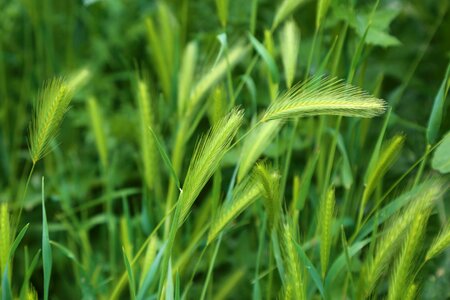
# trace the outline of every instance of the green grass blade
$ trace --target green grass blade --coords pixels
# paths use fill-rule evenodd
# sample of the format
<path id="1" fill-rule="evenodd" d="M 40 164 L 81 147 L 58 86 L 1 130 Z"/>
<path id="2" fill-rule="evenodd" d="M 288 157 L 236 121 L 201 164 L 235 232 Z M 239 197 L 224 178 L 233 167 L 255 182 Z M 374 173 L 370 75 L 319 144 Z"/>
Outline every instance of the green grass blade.
<path id="1" fill-rule="evenodd" d="M 450 76 L 450 62 L 447 66 L 446 72 L 443 80 L 436 96 L 434 102 L 431 114 L 428 123 L 426 134 L 427 140 L 430 145 L 435 143 L 438 137 L 440 127 L 441 127 L 442 120 L 444 113 L 445 103 L 450 85 L 448 84 Z"/>
<path id="2" fill-rule="evenodd" d="M 134 274 L 128 258 L 124 247 L 122 247 L 123 257 L 127 272 L 128 276 L 128 280 L 130 289 L 130 296 L 132 300 L 135 300 L 136 298 L 136 286 L 134 276 Z"/>
<path id="3" fill-rule="evenodd" d="M 249 32 L 248 37 L 255 50 L 256 50 L 263 60 L 268 68 L 269 71 L 273 82 L 278 82 L 279 80 L 279 72 L 274 59 L 267 50 L 262 43 L 261 43 L 254 37 L 253 37 Z"/>
<path id="4" fill-rule="evenodd" d="M 11 246 L 10 251 L 9 249 L 9 254 L 8 256 L 10 261 L 12 259 L 18 246 L 22 240 L 29 227 L 30 223 L 26 224 L 18 234 Z"/>
<path id="5" fill-rule="evenodd" d="M 177 175 L 169 158 L 160 140 L 156 134 L 151 127 L 149 127 L 150 131 L 152 134 L 156 142 L 156 145 L 162 158 L 174 181 L 179 190 L 181 190 L 181 185 Z"/>
<path id="6" fill-rule="evenodd" d="M 166 244 L 163 244 L 151 265 L 148 271 L 145 275 L 145 278 L 137 294 L 136 299 L 137 300 L 142 300 L 147 299 L 147 292 L 150 287 L 154 281 L 157 277 L 157 272 L 164 253 L 166 249 Z"/>
<path id="7" fill-rule="evenodd" d="M 11 288 L 8 276 L 9 272 L 9 266 L 7 263 L 6 265 L 2 275 L 2 281 L 1 285 L 2 289 L 2 300 L 13 300 Z"/>
<path id="8" fill-rule="evenodd" d="M 329 269 L 328 273 L 324 281 L 325 286 L 325 290 L 329 291 L 332 287 L 332 285 L 336 279 L 341 273 L 343 269 L 346 264 L 346 254 L 342 252 L 338 257 L 333 263 Z M 348 248 L 348 255 L 350 258 L 354 256 L 360 252 L 362 248 L 364 248 L 370 241 L 370 239 L 366 239 L 355 243 Z"/>
<path id="9" fill-rule="evenodd" d="M 40 249 L 39 249 L 33 258 L 31 262 L 27 267 L 26 271 L 22 285 L 20 292 L 20 296 L 19 297 L 20 299 L 24 299 L 27 292 L 29 288 L 29 282 L 32 275 L 36 267 L 40 257 L 41 251 Z"/>
<path id="10" fill-rule="evenodd" d="M 172 264 L 170 259 L 169 262 L 166 282 L 165 295 L 165 299 L 168 300 L 173 300 L 174 296 L 173 273 L 172 275 Z"/>
<path id="11" fill-rule="evenodd" d="M 303 264 L 307 270 L 311 277 L 315 285 L 324 299 L 326 299 L 325 295 L 325 291 L 322 280 L 320 274 L 315 267 L 302 248 L 300 244 L 296 243 L 295 243 L 297 250 L 298 253 Z"/>
<path id="12" fill-rule="evenodd" d="M 43 264 L 44 286 L 44 300 L 47 300 L 49 296 L 49 291 L 51 274 L 52 270 L 52 251 L 50 243 L 46 212 L 45 205 L 45 198 L 44 193 L 45 189 L 44 182 L 44 177 L 42 177 L 42 254 Z"/>

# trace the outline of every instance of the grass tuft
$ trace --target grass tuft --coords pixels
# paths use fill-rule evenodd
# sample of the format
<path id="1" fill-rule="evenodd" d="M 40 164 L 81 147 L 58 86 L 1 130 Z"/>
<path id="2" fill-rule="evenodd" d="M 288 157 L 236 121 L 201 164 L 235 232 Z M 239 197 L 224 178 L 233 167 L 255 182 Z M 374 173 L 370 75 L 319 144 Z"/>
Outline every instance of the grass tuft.
<path id="1" fill-rule="evenodd" d="M 426 209 L 418 214 L 418 215 L 413 221 L 408 231 L 407 236 L 399 257 L 396 263 L 394 271 L 392 274 L 390 282 L 390 288 L 388 294 L 388 300 L 399 300 L 403 299 L 404 293 L 410 283 L 412 284 L 413 277 L 414 261 L 421 248 L 420 243 L 424 234 L 430 212 L 430 209 Z"/>
<path id="2" fill-rule="evenodd" d="M 423 185 L 422 188 L 409 205 L 397 216 L 393 217 L 389 227 L 384 231 L 383 235 L 378 244 L 373 258 L 368 260 L 368 264 L 366 265 L 364 274 L 361 278 L 363 287 L 361 290 L 365 297 L 370 295 L 375 287 L 377 282 L 381 276 L 386 270 L 395 253 L 405 238 L 405 232 L 413 221 L 424 211 L 431 209 L 437 199 L 442 195 L 443 187 L 443 182 L 438 179 L 431 179 L 428 183 Z"/>

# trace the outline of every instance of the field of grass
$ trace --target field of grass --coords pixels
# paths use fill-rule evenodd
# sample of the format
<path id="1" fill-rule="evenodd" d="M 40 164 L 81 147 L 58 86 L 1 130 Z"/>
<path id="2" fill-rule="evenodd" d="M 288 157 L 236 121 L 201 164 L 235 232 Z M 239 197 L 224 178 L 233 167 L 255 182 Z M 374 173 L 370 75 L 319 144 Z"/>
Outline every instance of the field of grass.
<path id="1" fill-rule="evenodd" d="M 450 87 L 450 2 L 443 0 L 208 0 L 39 0 L 0 0 L 0 299 L 294 299 L 450 299 L 450 104 L 447 100 Z"/>

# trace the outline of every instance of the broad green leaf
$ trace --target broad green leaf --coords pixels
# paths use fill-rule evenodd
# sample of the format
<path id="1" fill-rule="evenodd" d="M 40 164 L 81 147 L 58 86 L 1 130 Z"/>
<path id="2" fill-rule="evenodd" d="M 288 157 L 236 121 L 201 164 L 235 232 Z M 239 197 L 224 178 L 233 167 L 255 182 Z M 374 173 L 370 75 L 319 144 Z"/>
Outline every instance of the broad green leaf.
<path id="1" fill-rule="evenodd" d="M 443 139 L 442 143 L 438 146 L 434 153 L 432 160 L 432 167 L 436 170 L 443 174 L 445 174 L 450 173 L 450 131 Z"/>
<path id="2" fill-rule="evenodd" d="M 438 92 L 435 98 L 431 114 L 429 119 L 426 133 L 428 144 L 434 144 L 438 137 L 440 126 L 441 128 L 442 119 L 444 110 L 444 106 L 448 91 L 450 86 L 448 85 L 450 74 L 450 62 L 447 66 L 446 73 Z"/>

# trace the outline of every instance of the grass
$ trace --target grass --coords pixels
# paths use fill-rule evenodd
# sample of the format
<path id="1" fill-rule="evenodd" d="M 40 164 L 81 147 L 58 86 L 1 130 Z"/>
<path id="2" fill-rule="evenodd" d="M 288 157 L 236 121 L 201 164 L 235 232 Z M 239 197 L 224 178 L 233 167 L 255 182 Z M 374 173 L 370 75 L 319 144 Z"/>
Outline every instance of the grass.
<path id="1" fill-rule="evenodd" d="M 449 171 L 450 133 L 448 92 L 450 85 L 448 1 L 304 1 L 300 0 L 202 1 L 70 1 L 64 4 L 51 0 L 43 0 L 39 10 L 33 1 L 0 1 L 0 294 L 3 299 L 433 299 L 450 298 Z"/>

